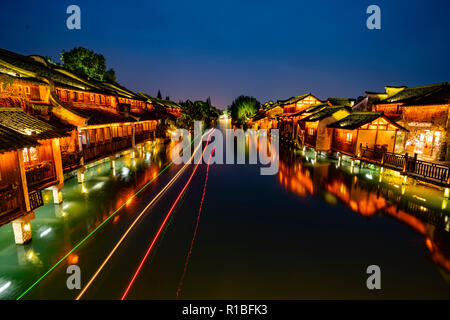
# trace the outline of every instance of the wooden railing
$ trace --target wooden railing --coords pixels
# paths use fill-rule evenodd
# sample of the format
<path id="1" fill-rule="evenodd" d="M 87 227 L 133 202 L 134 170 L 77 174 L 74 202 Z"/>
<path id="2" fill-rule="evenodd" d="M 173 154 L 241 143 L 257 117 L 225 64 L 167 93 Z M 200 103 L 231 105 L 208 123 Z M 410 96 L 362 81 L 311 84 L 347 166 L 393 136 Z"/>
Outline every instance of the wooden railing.
<path id="1" fill-rule="evenodd" d="M 120 138 L 113 138 L 111 141 L 99 144 L 92 144 L 88 146 L 83 146 L 83 153 L 85 161 L 90 161 L 102 157 L 107 156 L 115 152 L 118 152 L 132 147 L 132 142 L 131 137 L 122 137 Z"/>
<path id="2" fill-rule="evenodd" d="M 65 171 L 77 168 L 80 164 L 80 161 L 84 153 L 80 152 L 72 152 L 70 153 L 63 153 L 61 154 L 62 160 L 63 170 Z"/>
<path id="3" fill-rule="evenodd" d="M 377 148 L 371 148 L 360 146 L 360 159 L 364 160 L 401 171 L 406 174 L 419 178 L 444 185 L 449 181 L 450 175 L 450 167 L 448 166 L 427 161 L 419 160 L 417 158 L 417 153 L 412 157 L 407 154 L 399 154 L 387 152 L 385 148 L 375 147 Z"/>
<path id="4" fill-rule="evenodd" d="M 11 184 L 7 186 L 5 186 L 0 188 L 0 216 L 2 216 L 20 209 L 21 207 L 21 203 L 20 199 L 21 199 L 19 189 L 16 184 Z"/>
<path id="5" fill-rule="evenodd" d="M 153 132 L 146 132 L 144 133 L 136 134 L 135 137 L 135 141 L 138 142 L 139 142 L 151 139 L 153 136 Z"/>
<path id="6" fill-rule="evenodd" d="M 39 207 L 43 206 L 43 200 L 41 190 L 36 190 L 29 193 L 30 210 L 34 210 Z"/>
<path id="7" fill-rule="evenodd" d="M 54 165 L 52 161 L 45 161 L 28 167 L 25 169 L 27 182 L 29 189 L 46 183 L 56 179 L 56 173 L 55 175 Z"/>

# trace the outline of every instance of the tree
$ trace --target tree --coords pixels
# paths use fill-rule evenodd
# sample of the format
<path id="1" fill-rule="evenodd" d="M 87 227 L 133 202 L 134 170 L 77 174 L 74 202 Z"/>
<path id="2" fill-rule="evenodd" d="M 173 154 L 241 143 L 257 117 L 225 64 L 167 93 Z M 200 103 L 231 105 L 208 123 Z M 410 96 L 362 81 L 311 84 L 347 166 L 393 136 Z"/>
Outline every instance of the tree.
<path id="1" fill-rule="evenodd" d="M 162 99 L 162 95 L 160 91 L 161 90 L 158 90 L 157 97 L 158 99 Z"/>
<path id="2" fill-rule="evenodd" d="M 194 121 L 203 121 L 206 126 L 210 126 L 213 120 L 220 116 L 221 112 L 214 107 L 203 101 L 197 101 L 193 102 L 187 99 L 182 105 L 182 116 L 177 119 L 177 125 L 184 128 L 189 129 L 193 129 L 194 125 Z"/>
<path id="3" fill-rule="evenodd" d="M 116 82 L 116 76 L 115 71 L 111 68 L 105 72 L 104 77 L 104 81 L 111 82 Z"/>
<path id="4" fill-rule="evenodd" d="M 255 114 L 258 110 L 260 102 L 253 97 L 241 95 L 232 102 L 231 106 L 228 107 L 229 112 L 233 120 L 241 124 L 246 123 L 247 119 Z"/>
<path id="5" fill-rule="evenodd" d="M 106 59 L 102 54 L 98 54 L 91 50 L 87 49 L 83 47 L 77 47 L 67 52 L 63 50 L 61 54 L 61 60 L 65 68 L 76 73 L 85 75 L 93 79 L 101 81 L 115 81 L 115 71 L 112 69 L 106 70 Z"/>

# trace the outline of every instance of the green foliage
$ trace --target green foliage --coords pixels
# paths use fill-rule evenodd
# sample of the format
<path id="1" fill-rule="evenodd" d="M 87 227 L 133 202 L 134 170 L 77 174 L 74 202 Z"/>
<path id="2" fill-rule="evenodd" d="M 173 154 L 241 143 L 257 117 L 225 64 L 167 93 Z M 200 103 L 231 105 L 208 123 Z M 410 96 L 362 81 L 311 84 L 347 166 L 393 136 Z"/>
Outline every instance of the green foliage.
<path id="1" fill-rule="evenodd" d="M 79 74 L 83 74 L 93 79 L 101 81 L 110 81 L 114 82 L 116 78 L 115 73 L 113 69 L 106 70 L 106 59 L 102 54 L 98 54 L 91 50 L 87 49 L 83 47 L 77 47 L 67 52 L 63 50 L 61 54 L 61 60 L 65 68 Z"/>
<path id="2" fill-rule="evenodd" d="M 116 74 L 114 70 L 114 69 L 111 68 L 105 72 L 103 80 L 107 82 L 113 83 L 116 82 Z"/>
<path id="3" fill-rule="evenodd" d="M 231 105 L 227 109 L 228 114 L 231 115 L 232 119 L 240 124 L 246 123 L 247 119 L 252 116 L 257 112 L 260 105 L 260 102 L 253 97 L 241 95 L 233 101 Z"/>
<path id="4" fill-rule="evenodd" d="M 182 108 L 182 116 L 177 119 L 177 126 L 188 129 L 194 129 L 194 121 L 203 121 L 205 126 L 207 127 L 211 125 L 213 120 L 219 117 L 221 113 L 219 110 L 205 102 L 201 101 L 197 101 L 193 102 L 188 100 L 181 104 Z"/>

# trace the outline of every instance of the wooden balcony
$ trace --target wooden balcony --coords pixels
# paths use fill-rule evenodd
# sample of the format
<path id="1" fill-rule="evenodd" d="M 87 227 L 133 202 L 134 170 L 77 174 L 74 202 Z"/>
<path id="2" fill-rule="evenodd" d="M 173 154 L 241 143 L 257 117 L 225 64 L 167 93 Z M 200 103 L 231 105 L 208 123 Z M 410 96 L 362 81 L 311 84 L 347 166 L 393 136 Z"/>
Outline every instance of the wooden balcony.
<path id="1" fill-rule="evenodd" d="M 132 147 L 132 141 L 131 137 L 127 137 L 113 138 L 112 140 L 102 143 L 95 144 L 91 144 L 88 146 L 83 146 L 83 153 L 85 162 L 87 162 L 102 158 L 113 154 L 117 152 L 123 151 Z"/>
<path id="2" fill-rule="evenodd" d="M 66 152 L 61 154 L 62 158 L 63 172 L 69 171 L 75 169 L 80 166 L 80 162 L 83 155 L 83 152 Z"/>
<path id="3" fill-rule="evenodd" d="M 0 187 L 0 217 L 16 212 L 16 211 L 20 211 L 22 206 L 20 194 L 20 190 L 16 184 L 12 184 Z"/>
<path id="4" fill-rule="evenodd" d="M 25 170 L 26 174 L 27 183 L 29 190 L 33 190 L 47 185 L 56 180 L 56 175 L 53 161 L 45 161 L 40 163 L 28 166 Z"/>

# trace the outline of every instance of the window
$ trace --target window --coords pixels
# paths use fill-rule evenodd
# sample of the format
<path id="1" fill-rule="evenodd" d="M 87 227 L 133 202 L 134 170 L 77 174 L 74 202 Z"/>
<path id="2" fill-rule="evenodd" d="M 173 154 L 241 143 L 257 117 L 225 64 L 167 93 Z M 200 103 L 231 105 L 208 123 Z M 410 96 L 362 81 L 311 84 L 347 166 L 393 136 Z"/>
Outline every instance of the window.
<path id="1" fill-rule="evenodd" d="M 309 128 L 308 130 L 308 134 L 311 136 L 314 135 L 314 129 L 313 128 Z"/>
<path id="2" fill-rule="evenodd" d="M 346 138 L 346 142 L 351 143 L 352 141 L 352 133 L 347 133 Z"/>
<path id="3" fill-rule="evenodd" d="M 94 96 L 92 93 L 90 96 L 90 101 L 93 102 L 94 100 Z"/>
<path id="4" fill-rule="evenodd" d="M 25 94 L 29 95 L 30 93 L 30 87 L 29 86 L 25 86 L 24 88 L 25 90 Z"/>
<path id="5" fill-rule="evenodd" d="M 37 161 L 38 159 L 38 152 L 36 148 L 32 147 L 30 148 L 24 148 L 23 151 L 23 157 L 24 163 L 29 163 L 33 161 Z"/>

